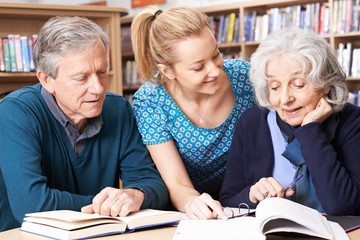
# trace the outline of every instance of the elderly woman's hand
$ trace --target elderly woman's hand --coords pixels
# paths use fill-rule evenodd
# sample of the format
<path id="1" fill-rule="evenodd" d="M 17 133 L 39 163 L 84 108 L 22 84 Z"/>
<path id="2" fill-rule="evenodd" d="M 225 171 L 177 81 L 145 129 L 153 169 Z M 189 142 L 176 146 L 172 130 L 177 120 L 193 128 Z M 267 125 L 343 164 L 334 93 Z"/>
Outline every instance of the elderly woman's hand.
<path id="1" fill-rule="evenodd" d="M 333 112 L 333 110 L 330 104 L 326 101 L 325 97 L 322 97 L 319 101 L 314 110 L 310 112 L 305 116 L 301 125 L 303 126 L 304 125 L 308 123 L 315 122 L 319 122 L 321 123 L 327 119 Z"/>
<path id="2" fill-rule="evenodd" d="M 278 181 L 272 177 L 267 177 L 269 178 L 262 178 L 255 184 L 251 187 L 249 193 L 249 197 L 250 201 L 256 204 L 266 198 L 271 197 L 288 197 L 294 194 L 294 190 L 290 188 L 286 191 Z"/>

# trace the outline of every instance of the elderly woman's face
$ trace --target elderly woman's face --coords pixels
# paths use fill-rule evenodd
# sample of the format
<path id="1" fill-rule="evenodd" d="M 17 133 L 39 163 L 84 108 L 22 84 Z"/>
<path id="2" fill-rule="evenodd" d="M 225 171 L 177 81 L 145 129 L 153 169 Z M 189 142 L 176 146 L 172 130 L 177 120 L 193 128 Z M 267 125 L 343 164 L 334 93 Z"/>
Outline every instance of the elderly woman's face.
<path id="1" fill-rule="evenodd" d="M 296 126 L 301 125 L 304 118 L 310 111 L 314 110 L 320 99 L 324 96 L 324 92 L 316 89 L 314 87 L 311 83 L 306 81 L 307 75 L 309 71 L 308 68 L 304 73 L 303 67 L 299 61 L 285 56 L 280 56 L 269 61 L 267 67 L 267 74 L 269 91 L 270 93 L 269 100 L 276 110 L 281 119 L 292 126 Z"/>

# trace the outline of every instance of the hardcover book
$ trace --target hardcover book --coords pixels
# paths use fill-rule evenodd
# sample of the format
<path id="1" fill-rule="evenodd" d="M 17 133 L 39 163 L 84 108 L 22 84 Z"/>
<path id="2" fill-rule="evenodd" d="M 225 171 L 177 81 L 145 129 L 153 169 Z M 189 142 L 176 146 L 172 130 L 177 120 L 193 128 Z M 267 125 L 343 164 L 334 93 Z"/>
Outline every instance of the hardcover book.
<path id="1" fill-rule="evenodd" d="M 79 212 L 68 210 L 61 210 L 42 212 L 32 213 L 26 214 L 20 230 L 56 239 L 79 239 L 124 233 L 133 231 L 136 229 L 146 228 L 154 226 L 176 223 L 182 218 L 181 212 L 148 209 L 144 209 L 137 212 L 132 213 L 125 217 L 116 217 L 104 216 L 96 214 L 86 214 Z"/>
<path id="2" fill-rule="evenodd" d="M 173 240 L 190 240 L 205 239 L 209 240 L 216 239 L 228 240 L 237 239 L 255 240 L 266 239 L 267 234 L 289 234 L 289 236 L 294 236 L 294 234 L 316 237 L 320 239 L 343 240 L 349 239 L 343 228 L 336 222 L 329 221 L 320 213 L 316 210 L 284 198 L 278 198 L 274 197 L 265 199 L 259 203 L 255 211 L 255 217 L 248 216 L 232 218 L 227 221 L 219 220 L 181 220 L 178 226 Z"/>

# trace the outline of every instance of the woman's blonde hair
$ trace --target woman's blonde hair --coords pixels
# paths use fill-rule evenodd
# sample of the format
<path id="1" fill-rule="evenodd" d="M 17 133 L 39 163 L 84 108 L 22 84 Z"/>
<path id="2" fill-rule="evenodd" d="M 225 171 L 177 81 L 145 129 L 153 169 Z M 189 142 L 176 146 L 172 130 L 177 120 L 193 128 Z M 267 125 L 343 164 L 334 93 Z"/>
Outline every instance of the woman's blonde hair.
<path id="1" fill-rule="evenodd" d="M 160 63 L 171 67 L 177 59 L 177 57 L 172 47 L 179 41 L 185 39 L 191 35 L 199 33 L 205 26 L 210 28 L 209 19 L 207 15 L 199 10 L 187 7 L 174 7 L 164 12 L 160 10 L 155 6 L 151 6 L 138 14 L 134 19 L 131 26 L 131 34 L 132 42 L 135 58 L 141 78 L 145 81 L 154 82 L 152 83 L 160 84 L 164 83 L 167 79 L 163 74 L 159 74 L 157 66 Z"/>

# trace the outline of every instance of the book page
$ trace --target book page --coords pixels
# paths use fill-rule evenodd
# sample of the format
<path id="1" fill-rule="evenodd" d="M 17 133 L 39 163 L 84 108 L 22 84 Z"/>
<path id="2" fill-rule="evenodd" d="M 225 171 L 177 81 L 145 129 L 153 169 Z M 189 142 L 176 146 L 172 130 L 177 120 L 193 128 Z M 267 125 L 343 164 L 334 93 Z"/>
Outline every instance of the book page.
<path id="1" fill-rule="evenodd" d="M 256 217 L 258 221 L 258 230 L 265 233 L 276 232 L 293 232 L 302 233 L 313 236 L 321 237 L 327 239 L 333 239 L 333 234 L 330 225 L 325 217 L 323 216 L 316 210 L 284 198 L 268 198 L 259 203 L 256 210 Z"/>
<path id="2" fill-rule="evenodd" d="M 87 214 L 75 211 L 69 210 L 56 210 L 54 211 L 39 212 L 33 213 L 29 213 L 24 216 L 29 217 L 33 217 L 42 218 L 55 219 L 69 222 L 84 221 L 82 220 L 99 219 L 103 218 L 106 219 L 116 219 L 110 216 L 105 216 L 97 214 Z"/>
<path id="3" fill-rule="evenodd" d="M 149 209 L 145 209 L 138 212 L 136 212 L 132 213 L 125 217 L 116 217 L 116 219 L 119 219 L 127 223 L 129 229 L 137 228 L 137 227 L 163 224 L 173 222 L 179 221 L 183 218 L 180 212 L 172 211 L 168 211 Z"/>
<path id="4" fill-rule="evenodd" d="M 29 217 L 25 217 L 23 222 L 29 222 L 36 223 L 44 225 L 52 226 L 66 230 L 74 230 L 86 227 L 88 227 L 96 225 L 113 223 L 118 225 L 118 227 L 121 231 L 125 231 L 126 229 L 126 223 L 124 223 L 114 219 L 99 219 L 93 220 L 95 219 L 84 220 L 72 222 L 54 219 L 49 218 Z"/>

